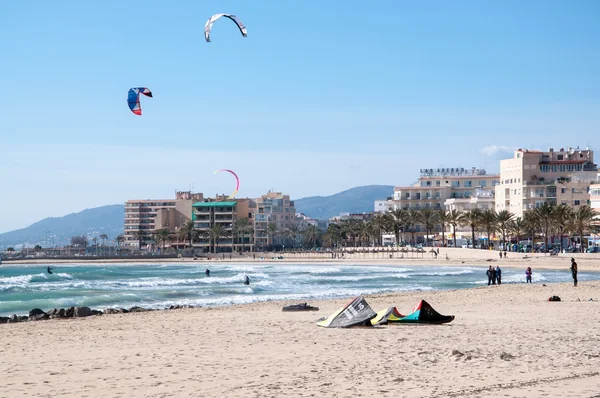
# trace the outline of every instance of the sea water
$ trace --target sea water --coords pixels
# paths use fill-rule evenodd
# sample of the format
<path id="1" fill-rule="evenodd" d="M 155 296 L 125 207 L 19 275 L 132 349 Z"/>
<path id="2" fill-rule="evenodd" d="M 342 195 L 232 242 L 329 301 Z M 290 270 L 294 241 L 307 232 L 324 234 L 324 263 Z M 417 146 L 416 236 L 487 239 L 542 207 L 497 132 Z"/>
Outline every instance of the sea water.
<path id="1" fill-rule="evenodd" d="M 220 263 L 196 264 L 166 263 L 143 264 L 77 264 L 53 265 L 53 274 L 46 273 L 46 265 L 0 266 L 0 315 L 25 314 L 32 308 L 40 308 L 44 310 L 74 306 L 86 306 L 97 309 L 138 306 L 146 308 L 164 308 L 172 305 L 219 306 L 273 300 L 302 300 L 353 296 L 361 294 L 406 291 L 419 291 L 466 288 L 487 285 L 486 267 L 392 266 L 317 264 L 266 263 L 262 264 Z M 572 280 L 569 270 L 534 270 L 533 283 L 567 282 Z M 525 283 L 524 270 L 503 268 L 502 283 Z M 600 280 L 600 272 L 579 272 L 579 281 Z M 250 278 L 250 285 L 243 284 L 245 274 Z M 210 278 L 205 275 L 207 265 L 210 269 Z"/>

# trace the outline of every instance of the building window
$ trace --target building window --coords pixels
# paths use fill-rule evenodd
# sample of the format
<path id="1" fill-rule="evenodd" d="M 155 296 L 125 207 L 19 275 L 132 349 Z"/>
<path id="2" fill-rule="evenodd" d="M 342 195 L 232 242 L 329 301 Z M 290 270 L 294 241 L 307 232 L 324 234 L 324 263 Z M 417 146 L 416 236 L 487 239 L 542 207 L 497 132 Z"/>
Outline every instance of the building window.
<path id="1" fill-rule="evenodd" d="M 482 187 L 486 187 L 486 183 L 488 183 L 484 180 L 480 180 L 482 181 L 479 181 L 479 185 Z"/>
<path id="2" fill-rule="evenodd" d="M 566 193 L 566 188 L 561 188 L 561 193 L 564 194 Z"/>
<path id="3" fill-rule="evenodd" d="M 468 187 L 472 187 L 472 181 L 465 181 L 465 185 L 463 186 Z"/>
<path id="4" fill-rule="evenodd" d="M 439 187 L 440 185 L 440 181 L 438 181 L 440 180 L 436 181 L 436 186 Z"/>
<path id="5" fill-rule="evenodd" d="M 579 206 L 580 204 L 580 200 L 574 200 L 574 204 L 575 206 Z"/>
<path id="6" fill-rule="evenodd" d="M 452 183 L 452 187 L 460 187 L 460 181 L 453 181 Z"/>

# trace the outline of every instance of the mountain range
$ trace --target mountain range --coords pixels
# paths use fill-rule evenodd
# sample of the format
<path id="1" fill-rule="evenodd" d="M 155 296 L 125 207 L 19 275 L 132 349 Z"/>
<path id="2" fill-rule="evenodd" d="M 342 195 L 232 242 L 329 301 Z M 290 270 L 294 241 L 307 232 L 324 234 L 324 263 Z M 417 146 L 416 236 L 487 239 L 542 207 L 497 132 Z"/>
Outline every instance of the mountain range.
<path id="1" fill-rule="evenodd" d="M 71 236 L 83 235 L 91 239 L 105 233 L 112 240 L 118 235 L 123 233 L 124 205 L 117 204 L 88 209 L 61 217 L 51 217 L 43 219 L 25 228 L 0 234 L 0 249 L 10 247 L 19 247 L 23 245 L 33 246 L 39 244 L 44 247 L 48 246 L 69 244 Z M 372 185 L 353 188 L 330 196 L 320 196 L 308 197 L 294 200 L 296 211 L 316 219 L 328 219 L 341 213 L 361 213 L 374 211 L 374 200 L 385 199 L 393 194 L 393 186 L 381 185 Z"/>

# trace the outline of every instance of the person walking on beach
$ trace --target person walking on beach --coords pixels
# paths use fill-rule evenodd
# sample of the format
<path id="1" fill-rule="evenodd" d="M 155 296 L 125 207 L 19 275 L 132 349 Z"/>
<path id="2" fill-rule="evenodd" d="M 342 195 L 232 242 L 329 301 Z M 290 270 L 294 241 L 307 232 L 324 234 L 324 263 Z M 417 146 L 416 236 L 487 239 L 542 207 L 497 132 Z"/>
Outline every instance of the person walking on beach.
<path id="1" fill-rule="evenodd" d="M 500 285 L 501 283 L 501 270 L 499 266 L 497 266 L 496 269 L 497 284 Z"/>
<path id="2" fill-rule="evenodd" d="M 486 273 L 486 274 L 488 278 L 488 287 L 491 284 L 493 275 L 493 270 L 491 265 L 490 265 Z"/>
<path id="3" fill-rule="evenodd" d="M 576 287 L 578 282 L 577 278 L 578 268 L 577 263 L 576 263 L 574 258 L 571 258 L 571 263 L 570 270 L 571 270 L 574 283 L 574 287 Z"/>
<path id="4" fill-rule="evenodd" d="M 532 283 L 532 271 L 531 267 L 527 267 L 526 272 L 526 283 Z"/>
<path id="5" fill-rule="evenodd" d="M 499 256 L 501 260 L 502 258 L 502 253 L 503 252 L 499 251 Z"/>
<path id="6" fill-rule="evenodd" d="M 508 258 L 507 257 L 507 252 L 505 249 L 504 254 L 504 259 Z"/>

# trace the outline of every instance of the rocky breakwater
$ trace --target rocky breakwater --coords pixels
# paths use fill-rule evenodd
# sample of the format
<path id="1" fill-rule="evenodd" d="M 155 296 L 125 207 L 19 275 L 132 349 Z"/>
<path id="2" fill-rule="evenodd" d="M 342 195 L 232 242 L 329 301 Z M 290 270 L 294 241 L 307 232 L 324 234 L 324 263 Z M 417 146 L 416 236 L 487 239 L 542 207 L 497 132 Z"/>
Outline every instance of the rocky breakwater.
<path id="1" fill-rule="evenodd" d="M 30 310 L 28 315 L 17 315 L 15 314 L 9 317 L 0 317 L 0 324 L 48 320 L 53 319 L 83 318 L 84 317 L 97 316 L 113 314 L 121 314 L 141 312 L 155 311 L 151 309 L 147 309 L 135 306 L 128 309 L 122 308 L 109 308 L 103 311 L 93 309 L 83 306 L 82 307 L 56 308 L 50 310 L 46 312 L 37 308 Z M 164 309 L 169 310 L 187 308 L 193 308 L 193 306 L 182 306 L 176 305 Z"/>

